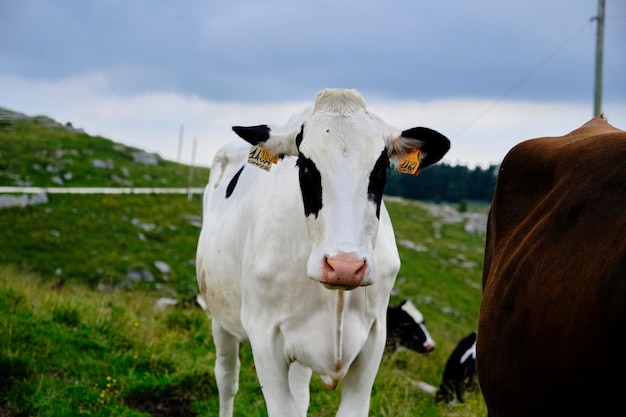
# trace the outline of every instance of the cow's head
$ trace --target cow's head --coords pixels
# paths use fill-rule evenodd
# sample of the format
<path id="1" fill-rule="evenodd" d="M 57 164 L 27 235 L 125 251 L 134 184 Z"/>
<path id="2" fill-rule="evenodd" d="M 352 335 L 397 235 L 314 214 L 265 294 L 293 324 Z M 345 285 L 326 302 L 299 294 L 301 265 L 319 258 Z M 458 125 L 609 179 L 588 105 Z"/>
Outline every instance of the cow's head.
<path id="1" fill-rule="evenodd" d="M 403 349 L 409 349 L 425 355 L 429 354 L 435 347 L 435 342 L 427 330 L 423 314 L 419 311 L 411 301 L 407 300 L 403 300 L 398 306 L 389 306 L 387 312 L 387 344 L 394 352 Z"/>
<path id="2" fill-rule="evenodd" d="M 395 164 L 415 150 L 419 149 L 420 169 L 438 162 L 450 148 L 449 140 L 438 132 L 420 126 L 402 131 L 395 129 L 367 110 L 364 99 L 355 90 L 327 89 L 317 94 L 314 106 L 281 127 L 265 125 L 246 127 L 236 126 L 232 129 L 246 141 L 254 145 L 259 145 L 276 154 L 295 156 L 309 238 L 312 249 L 307 268 L 308 276 L 332 289 L 351 289 L 372 284 L 374 271 L 373 252 L 377 236 L 383 192 L 385 186 L 387 170 L 391 163 Z"/>

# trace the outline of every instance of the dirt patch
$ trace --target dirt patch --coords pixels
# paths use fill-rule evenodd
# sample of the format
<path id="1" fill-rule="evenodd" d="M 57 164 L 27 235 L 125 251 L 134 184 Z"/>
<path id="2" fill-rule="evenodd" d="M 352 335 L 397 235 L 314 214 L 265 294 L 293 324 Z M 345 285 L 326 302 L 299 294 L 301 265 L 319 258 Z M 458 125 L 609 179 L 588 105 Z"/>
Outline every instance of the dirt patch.
<path id="1" fill-rule="evenodd" d="M 193 411 L 190 399 L 184 397 L 171 386 L 157 387 L 150 389 L 135 392 L 125 399 L 125 404 L 132 409 L 149 414 L 154 417 L 194 417 L 198 415 Z"/>
<path id="2" fill-rule="evenodd" d="M 15 413 L 2 405 L 0 405 L 0 417 L 15 417 Z"/>

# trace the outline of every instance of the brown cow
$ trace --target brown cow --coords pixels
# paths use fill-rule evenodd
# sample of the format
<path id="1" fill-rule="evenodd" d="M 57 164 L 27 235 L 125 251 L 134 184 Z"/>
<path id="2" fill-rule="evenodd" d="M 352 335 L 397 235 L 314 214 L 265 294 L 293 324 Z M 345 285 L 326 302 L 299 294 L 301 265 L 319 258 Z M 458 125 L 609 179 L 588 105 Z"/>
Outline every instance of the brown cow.
<path id="1" fill-rule="evenodd" d="M 540 138 L 522 142 L 511 149 L 502 162 L 489 216 L 483 272 L 483 296 L 479 315 L 476 362 L 478 378 L 490 417 L 595 416 L 607 414 L 610 409 L 624 410 L 626 390 L 626 133 L 612 126 L 602 117 L 597 117 L 565 136 Z"/>

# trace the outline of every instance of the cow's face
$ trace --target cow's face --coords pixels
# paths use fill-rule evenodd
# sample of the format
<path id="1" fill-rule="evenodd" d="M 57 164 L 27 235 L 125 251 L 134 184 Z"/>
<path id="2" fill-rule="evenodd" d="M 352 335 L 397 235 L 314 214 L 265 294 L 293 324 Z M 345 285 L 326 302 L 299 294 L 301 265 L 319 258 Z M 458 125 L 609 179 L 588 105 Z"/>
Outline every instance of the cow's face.
<path id="1" fill-rule="evenodd" d="M 405 300 L 397 306 L 389 306 L 387 314 L 387 341 L 389 345 L 395 348 L 395 350 L 406 349 L 412 350 L 426 355 L 432 351 L 435 347 L 435 343 L 428 331 L 426 327 L 424 318 L 421 312 L 416 308 L 410 300 Z"/>
<path id="2" fill-rule="evenodd" d="M 376 265 L 373 260 L 373 252 L 376 242 L 383 192 L 386 181 L 386 173 L 391 161 L 395 162 L 415 149 L 422 149 L 422 166 L 427 166 L 439 160 L 449 148 L 449 140 L 431 129 L 417 128 L 400 132 L 366 110 L 364 100 L 353 90 L 332 90 L 319 92 L 315 105 L 291 126 L 280 128 L 263 125 L 249 128 L 235 127 L 237 133 L 253 145 L 261 143 L 272 152 L 296 156 L 300 187 L 311 248 L 307 269 L 309 277 L 332 289 L 349 289 L 373 284 Z M 414 136 L 403 137 L 407 131 Z"/>
<path id="3" fill-rule="evenodd" d="M 372 284 L 374 268 L 372 254 L 376 242 L 383 190 L 386 180 L 386 171 L 390 164 L 385 142 L 376 123 L 363 110 L 348 117 L 325 111 L 315 111 L 303 125 L 298 151 L 297 165 L 304 208 L 312 250 L 307 269 L 310 277 L 321 282 L 329 288 L 351 289 L 357 286 Z"/>

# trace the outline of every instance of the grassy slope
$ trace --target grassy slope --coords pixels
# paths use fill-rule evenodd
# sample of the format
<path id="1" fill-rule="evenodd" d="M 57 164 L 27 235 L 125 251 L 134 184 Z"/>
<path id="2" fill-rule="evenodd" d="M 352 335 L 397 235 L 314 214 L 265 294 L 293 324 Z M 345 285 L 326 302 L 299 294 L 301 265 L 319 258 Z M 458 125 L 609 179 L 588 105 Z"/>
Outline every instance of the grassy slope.
<path id="1" fill-rule="evenodd" d="M 49 203 L 22 208 L 16 207 L 0 210 L 0 223 L 4 225 L 2 233 L 5 237 L 0 242 L 0 263 L 15 264 L 26 270 L 38 273 L 47 281 L 63 279 L 67 282 L 87 283 L 91 288 L 101 287 L 111 288 L 164 288 L 164 296 L 175 291 L 181 296 L 186 297 L 196 292 L 194 259 L 196 242 L 199 230 L 194 221 L 199 221 L 201 212 L 200 196 L 194 196 L 192 202 L 182 195 L 60 195 L 49 195 Z M 128 278 L 129 273 L 141 274 L 147 272 L 151 273 L 155 280 L 138 282 Z M 159 261 L 167 263 L 172 270 L 168 273 L 161 273 L 154 263 Z"/>
<path id="2" fill-rule="evenodd" d="M 0 415 L 24 415 L 57 416 L 76 415 L 107 416 L 216 415 L 218 402 L 212 368 L 214 356 L 208 320 L 197 308 L 173 308 L 156 314 L 153 309 L 155 299 L 167 293 L 163 288 L 177 291 L 180 297 L 196 292 L 193 262 L 198 231 L 190 219 L 200 214 L 200 198 L 189 201 L 183 196 L 100 196 L 52 195 L 47 205 L 0 210 L 0 365 Z M 398 241 L 407 240 L 427 248 L 422 252 L 400 246 L 402 265 L 392 302 L 410 297 L 423 312 L 438 348 L 427 358 L 408 351 L 385 356 L 372 394 L 372 416 L 479 416 L 487 415 L 480 394 L 468 394 L 466 403 L 458 406 L 435 405 L 432 397 L 417 389 L 412 381 L 421 380 L 438 386 L 446 359 L 458 340 L 474 329 L 480 300 L 480 278 L 484 234 L 465 233 L 462 223 L 449 223 L 432 215 L 421 202 L 388 202 Z M 249 347 L 243 345 L 240 390 L 236 403 L 236 416 L 265 416 L 264 404 L 253 369 Z M 310 415 L 320 417 L 334 414 L 340 393 L 325 390 L 315 375 L 312 382 Z M 125 277 L 129 269 L 153 271 L 155 282 L 132 283 Z M 16 170 L 7 171 L 6 131 L 0 130 L 2 178 L 14 178 Z M 157 259 L 172 266 L 172 273 L 162 277 L 153 265 Z M 67 283 L 58 291 L 51 287 L 61 276 Z M 176 175 L 168 170 L 166 186 L 174 186 Z M 145 169 L 128 162 L 130 173 Z M 36 175 L 27 169 L 20 179 Z M 85 167 L 83 178 L 89 176 L 93 168 Z M 32 137 L 44 137 L 42 129 Z M 15 155 L 26 155 L 16 147 Z"/>
<path id="3" fill-rule="evenodd" d="M 186 196 L 142 195 L 85 195 L 77 196 L 50 194 L 48 204 L 23 208 L 17 207 L 0 210 L 0 219 L 5 237 L 0 243 L 0 263 L 18 264 L 22 269 L 38 273 L 45 279 L 85 282 L 92 287 L 159 287 L 185 295 L 195 291 L 194 244 L 185 237 L 197 234 L 197 225 L 201 219 L 200 196 L 194 196 L 191 202 Z M 133 155 L 143 151 L 100 137 L 96 137 L 59 125 L 44 117 L 15 120 L 0 120 L 0 186 L 61 186 L 52 180 L 59 177 L 67 187 L 91 186 L 110 187 L 188 187 L 190 167 L 156 157 L 156 165 L 135 162 Z M 203 187 L 208 179 L 209 168 L 194 167 L 191 187 Z M 128 278 L 129 273 L 153 275 L 154 281 L 138 283 Z M 172 271 L 163 275 L 155 265 L 157 261 L 166 262 Z"/>
<path id="4" fill-rule="evenodd" d="M 32 186 L 45 187 L 62 185 L 53 181 L 54 176 L 61 178 L 65 186 L 119 187 L 127 186 L 142 187 L 187 187 L 189 183 L 189 167 L 157 157 L 157 165 L 152 165 L 135 162 L 133 155 L 142 150 L 123 145 L 102 137 L 90 135 L 60 126 L 50 126 L 49 119 L 40 117 L 24 120 L 0 120 L 0 186 Z M 204 167 L 195 167 L 191 186 L 200 187 L 205 185 L 209 170 Z M 99 163 L 102 168 L 95 168 L 93 163 Z"/>

